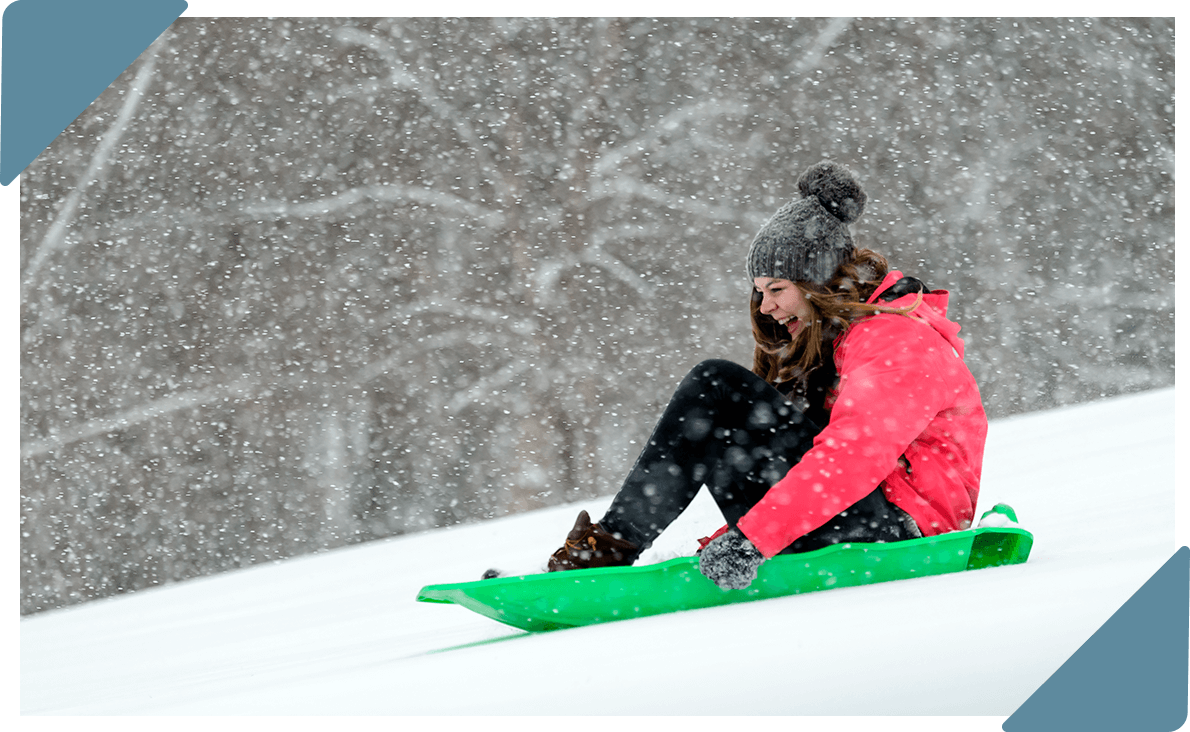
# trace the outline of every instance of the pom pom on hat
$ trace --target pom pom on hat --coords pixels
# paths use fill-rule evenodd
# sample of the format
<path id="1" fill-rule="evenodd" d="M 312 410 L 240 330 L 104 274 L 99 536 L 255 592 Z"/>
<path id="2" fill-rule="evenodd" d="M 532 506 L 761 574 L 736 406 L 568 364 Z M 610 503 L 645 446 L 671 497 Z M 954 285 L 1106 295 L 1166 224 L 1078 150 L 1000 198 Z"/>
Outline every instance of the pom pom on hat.
<path id="1" fill-rule="evenodd" d="M 854 223 L 862 215 L 866 202 L 866 194 L 859 183 L 847 169 L 830 161 L 823 161 L 808 168 L 797 181 L 798 190 L 803 199 L 814 195 L 827 211 L 831 213 L 844 224 Z"/>

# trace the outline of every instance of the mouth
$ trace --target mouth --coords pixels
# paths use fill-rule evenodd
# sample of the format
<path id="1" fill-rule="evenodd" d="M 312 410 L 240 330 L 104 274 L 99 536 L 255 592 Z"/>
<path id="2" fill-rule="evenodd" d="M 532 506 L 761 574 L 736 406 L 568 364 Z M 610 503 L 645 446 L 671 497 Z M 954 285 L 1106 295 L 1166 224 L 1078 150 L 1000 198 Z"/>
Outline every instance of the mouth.
<path id="1" fill-rule="evenodd" d="M 781 325 L 785 326 L 794 323 L 799 319 L 795 315 L 791 315 L 776 321 Z"/>

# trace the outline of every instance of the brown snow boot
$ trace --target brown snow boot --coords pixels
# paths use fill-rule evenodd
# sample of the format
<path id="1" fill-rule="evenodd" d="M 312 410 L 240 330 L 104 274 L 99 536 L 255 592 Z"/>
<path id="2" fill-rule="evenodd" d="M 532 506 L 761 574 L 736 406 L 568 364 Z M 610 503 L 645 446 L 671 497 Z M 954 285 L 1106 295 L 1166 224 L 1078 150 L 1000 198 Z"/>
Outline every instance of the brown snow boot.
<path id="1" fill-rule="evenodd" d="M 586 510 L 579 513 L 573 529 L 569 533 L 563 546 L 550 557 L 548 564 L 548 572 L 601 567 L 630 565 L 635 559 L 639 551 L 637 546 L 604 530 L 599 524 L 592 524 Z"/>

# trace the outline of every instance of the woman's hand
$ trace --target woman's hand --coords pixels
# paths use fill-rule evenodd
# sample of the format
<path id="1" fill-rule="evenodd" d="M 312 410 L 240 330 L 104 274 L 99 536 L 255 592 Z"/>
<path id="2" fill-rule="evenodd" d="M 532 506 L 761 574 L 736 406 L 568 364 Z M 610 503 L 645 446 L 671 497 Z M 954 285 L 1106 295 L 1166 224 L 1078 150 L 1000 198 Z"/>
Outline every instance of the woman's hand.
<path id="1" fill-rule="evenodd" d="M 711 580 L 722 589 L 746 589 L 756 577 L 758 568 L 765 558 L 739 529 L 734 528 L 711 541 L 701 550 L 699 568 L 702 574 Z"/>

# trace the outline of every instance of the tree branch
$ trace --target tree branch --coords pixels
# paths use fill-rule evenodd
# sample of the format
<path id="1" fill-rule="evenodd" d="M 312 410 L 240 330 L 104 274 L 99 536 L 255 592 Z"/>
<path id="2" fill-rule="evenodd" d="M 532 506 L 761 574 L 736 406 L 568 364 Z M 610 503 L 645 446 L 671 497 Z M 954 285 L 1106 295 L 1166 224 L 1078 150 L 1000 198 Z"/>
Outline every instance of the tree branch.
<path id="1" fill-rule="evenodd" d="M 464 198 L 430 188 L 388 184 L 380 184 L 349 189 L 329 196 L 308 202 L 294 203 L 283 201 L 267 201 L 243 207 L 242 213 L 249 216 L 315 218 L 346 210 L 365 201 L 404 203 L 416 203 L 459 212 L 476 219 L 480 219 L 488 226 L 498 226 L 505 220 L 502 212 L 478 205 Z"/>
<path id="2" fill-rule="evenodd" d="M 67 197 L 49 229 L 28 264 L 22 282 L 22 300 L 41 269 L 53 254 L 70 250 L 72 243 L 66 239 L 66 232 L 73 222 L 78 208 L 88 187 L 101 178 L 122 136 L 140 103 L 153 77 L 158 51 L 162 45 L 164 34 L 147 49 L 143 61 L 126 94 L 124 102 L 116 118 L 100 140 L 86 170 L 81 174 L 72 191 Z"/>
<path id="3" fill-rule="evenodd" d="M 796 74 L 804 74 L 818 67 L 824 54 L 835 42 L 842 33 L 846 31 L 851 22 L 851 18 L 843 17 L 837 17 L 830 19 L 810 46 L 795 65 L 794 70 Z"/>
<path id="4" fill-rule="evenodd" d="M 414 92 L 436 117 L 451 125 L 460 138 L 481 158 L 481 167 L 495 169 L 495 163 L 491 157 L 489 148 L 466 123 L 470 116 L 453 107 L 437 93 L 432 81 L 414 74 L 397 54 L 391 44 L 372 34 L 351 26 L 343 26 L 336 31 L 336 38 L 340 43 L 360 45 L 376 53 L 389 65 L 390 86 Z"/>
<path id="5" fill-rule="evenodd" d="M 111 416 L 94 419 L 52 433 L 45 437 L 21 444 L 21 460 L 34 458 L 75 442 L 87 439 L 111 432 L 120 431 L 155 418 L 185 409 L 199 406 L 219 400 L 237 401 L 251 397 L 256 381 L 244 378 L 223 386 L 181 392 L 128 409 Z"/>

